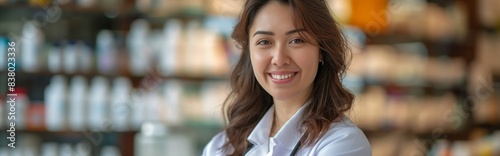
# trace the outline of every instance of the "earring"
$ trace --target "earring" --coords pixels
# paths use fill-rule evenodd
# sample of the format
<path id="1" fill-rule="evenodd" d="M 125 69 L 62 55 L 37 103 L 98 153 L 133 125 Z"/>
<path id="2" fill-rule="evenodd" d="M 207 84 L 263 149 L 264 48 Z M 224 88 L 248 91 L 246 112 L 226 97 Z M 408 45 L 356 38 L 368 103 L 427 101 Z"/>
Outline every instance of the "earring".
<path id="1" fill-rule="evenodd" d="M 324 62 L 321 60 L 320 62 L 322 67 L 324 64 Z"/>

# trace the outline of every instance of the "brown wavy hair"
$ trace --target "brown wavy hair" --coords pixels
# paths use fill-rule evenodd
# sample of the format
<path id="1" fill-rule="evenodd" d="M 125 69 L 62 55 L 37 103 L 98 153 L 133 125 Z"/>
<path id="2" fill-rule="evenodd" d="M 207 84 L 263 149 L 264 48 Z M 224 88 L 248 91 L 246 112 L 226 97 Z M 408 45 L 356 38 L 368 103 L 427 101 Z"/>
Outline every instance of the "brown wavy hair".
<path id="1" fill-rule="evenodd" d="M 303 146 L 307 146 L 312 145 L 328 131 L 331 124 L 348 110 L 350 109 L 354 98 L 353 94 L 342 85 L 341 80 L 350 61 L 349 51 L 343 34 L 340 29 L 338 24 L 333 18 L 325 0 L 274 0 L 291 7 L 293 14 L 293 21 L 296 28 L 302 28 L 316 40 L 324 64 L 318 63 L 319 68 L 313 83 L 313 89 L 308 99 L 310 103 L 304 109 L 302 118 L 300 122 L 301 128 L 305 132 L 300 141 Z M 248 147 L 248 143 L 247 138 L 257 124 L 273 103 L 273 97 L 263 89 L 254 76 L 252 65 L 250 60 L 249 41 L 249 30 L 258 11 L 261 8 L 273 0 L 247 0 L 238 22 L 233 31 L 232 37 L 242 51 L 241 55 L 230 76 L 230 83 L 232 90 L 223 105 L 223 114 L 226 118 L 225 131 L 228 141 L 223 148 L 233 147 L 234 151 L 232 155 L 239 156 L 244 154 Z M 301 33 L 300 36 L 306 36 Z"/>

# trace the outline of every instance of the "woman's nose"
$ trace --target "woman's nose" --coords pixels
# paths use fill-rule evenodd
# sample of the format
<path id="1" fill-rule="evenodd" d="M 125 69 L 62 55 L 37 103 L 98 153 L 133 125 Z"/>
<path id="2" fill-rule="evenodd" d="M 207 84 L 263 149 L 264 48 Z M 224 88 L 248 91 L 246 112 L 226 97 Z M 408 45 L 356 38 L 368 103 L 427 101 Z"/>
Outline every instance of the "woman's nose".
<path id="1" fill-rule="evenodd" d="M 285 46 L 283 45 L 278 45 L 273 51 L 273 55 L 272 64 L 278 66 L 282 66 L 289 65 L 291 60 L 290 59 L 289 55 L 288 57 L 288 52 Z"/>

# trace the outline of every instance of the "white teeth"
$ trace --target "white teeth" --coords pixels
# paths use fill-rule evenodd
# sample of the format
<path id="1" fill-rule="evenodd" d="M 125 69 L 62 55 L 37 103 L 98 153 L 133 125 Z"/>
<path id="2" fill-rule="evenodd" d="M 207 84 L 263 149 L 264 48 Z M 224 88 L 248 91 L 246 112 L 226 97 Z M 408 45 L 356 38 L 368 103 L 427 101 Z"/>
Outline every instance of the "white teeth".
<path id="1" fill-rule="evenodd" d="M 280 75 L 276 75 L 272 74 L 272 78 L 280 80 L 289 78 L 293 76 L 294 74 L 293 72 L 292 74 Z"/>

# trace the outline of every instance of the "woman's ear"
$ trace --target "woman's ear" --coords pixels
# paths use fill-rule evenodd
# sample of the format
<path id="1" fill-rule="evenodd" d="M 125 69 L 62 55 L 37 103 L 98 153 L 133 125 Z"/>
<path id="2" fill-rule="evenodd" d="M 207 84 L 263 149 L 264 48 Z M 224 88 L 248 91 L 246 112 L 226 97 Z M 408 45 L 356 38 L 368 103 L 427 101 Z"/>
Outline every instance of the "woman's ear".
<path id="1" fill-rule="evenodd" d="M 321 63 L 321 65 L 324 65 L 324 62 L 322 53 L 320 50 L 319 57 L 319 63 Z"/>

